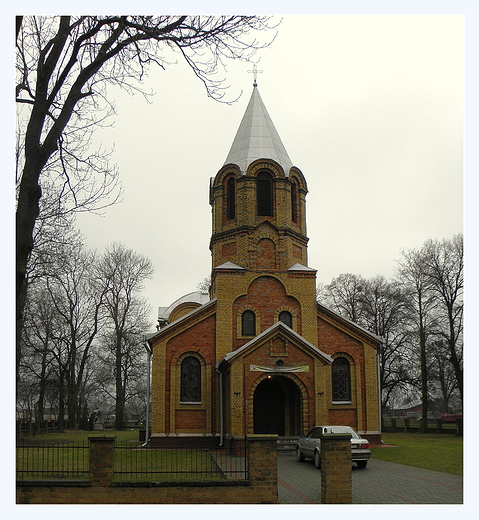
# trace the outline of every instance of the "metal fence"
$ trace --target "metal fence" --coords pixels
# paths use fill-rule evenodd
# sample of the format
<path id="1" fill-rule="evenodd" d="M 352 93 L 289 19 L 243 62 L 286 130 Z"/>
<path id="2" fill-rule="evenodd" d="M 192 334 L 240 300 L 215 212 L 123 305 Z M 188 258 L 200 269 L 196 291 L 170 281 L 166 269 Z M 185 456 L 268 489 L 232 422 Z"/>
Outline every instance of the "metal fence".
<path id="1" fill-rule="evenodd" d="M 227 479 L 244 480 L 248 479 L 247 449 L 243 446 L 228 448 L 183 447 L 185 446 L 171 447 L 135 446 L 130 443 L 115 443 L 114 480 L 119 481 L 188 481 L 223 480 Z"/>
<path id="2" fill-rule="evenodd" d="M 248 479 L 247 447 L 241 446 L 228 448 L 182 447 L 157 447 L 143 446 L 128 441 L 115 443 L 114 456 L 114 481 L 192 481 L 192 482 L 230 479 L 241 480 Z M 16 443 L 16 480 L 37 479 L 89 479 L 89 441 L 69 443 L 36 443 L 24 441 Z"/>
<path id="3" fill-rule="evenodd" d="M 421 422 L 419 419 L 412 419 L 405 417 L 382 417 L 382 432 L 416 432 L 420 430 Z M 462 422 L 444 422 L 440 419 L 433 420 L 429 419 L 428 422 L 428 433 L 434 433 L 457 434 L 462 427 Z"/>
<path id="4" fill-rule="evenodd" d="M 87 441 L 83 442 L 59 443 L 34 443 L 22 441 L 24 442 L 17 442 L 16 449 L 16 477 L 18 480 L 31 479 L 88 479 L 89 469 L 89 445 Z"/>

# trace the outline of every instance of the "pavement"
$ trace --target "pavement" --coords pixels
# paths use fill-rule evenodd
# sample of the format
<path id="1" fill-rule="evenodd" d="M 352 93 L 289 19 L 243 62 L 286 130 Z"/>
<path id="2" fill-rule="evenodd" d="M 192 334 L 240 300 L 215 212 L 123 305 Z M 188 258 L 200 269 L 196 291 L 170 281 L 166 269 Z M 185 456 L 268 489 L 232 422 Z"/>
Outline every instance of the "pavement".
<path id="1" fill-rule="evenodd" d="M 360 469 L 353 463 L 352 468 L 352 504 L 463 504 L 463 477 L 378 460 L 370 459 L 366 468 Z M 312 459 L 301 463 L 297 461 L 294 452 L 278 453 L 278 504 L 321 504 L 320 484 L 321 480 L 320 470 L 315 469 Z"/>

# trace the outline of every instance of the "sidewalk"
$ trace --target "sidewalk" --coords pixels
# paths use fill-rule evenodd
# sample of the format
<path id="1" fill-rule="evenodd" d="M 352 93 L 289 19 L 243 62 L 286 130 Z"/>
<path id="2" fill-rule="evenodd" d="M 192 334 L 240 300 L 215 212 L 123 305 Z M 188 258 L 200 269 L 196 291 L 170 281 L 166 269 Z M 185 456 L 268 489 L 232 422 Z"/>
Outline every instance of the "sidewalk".
<path id="1" fill-rule="evenodd" d="M 376 460 L 371 458 L 366 469 L 360 469 L 352 464 L 352 504 L 463 504 L 463 477 Z M 278 454 L 278 504 L 321 504 L 320 482 L 321 478 L 320 473 L 314 466 L 312 461 L 307 460 L 302 463 L 297 462 L 295 455 L 291 453 Z"/>

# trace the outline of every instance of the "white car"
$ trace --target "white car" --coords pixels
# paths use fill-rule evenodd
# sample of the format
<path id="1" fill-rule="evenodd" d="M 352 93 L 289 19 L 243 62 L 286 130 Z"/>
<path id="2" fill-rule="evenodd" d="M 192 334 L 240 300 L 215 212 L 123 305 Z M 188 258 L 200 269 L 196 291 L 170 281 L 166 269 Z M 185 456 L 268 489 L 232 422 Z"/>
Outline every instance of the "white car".
<path id="1" fill-rule="evenodd" d="M 321 465 L 321 457 L 320 438 L 323 433 L 346 433 L 351 435 L 351 456 L 352 462 L 355 462 L 359 468 L 365 468 L 369 459 L 371 454 L 369 442 L 365 439 L 361 438 L 350 426 L 331 426 L 314 426 L 306 435 L 302 434 L 299 438 L 296 447 L 296 454 L 298 462 L 302 462 L 307 458 L 312 458 L 316 468 L 320 469 Z"/>

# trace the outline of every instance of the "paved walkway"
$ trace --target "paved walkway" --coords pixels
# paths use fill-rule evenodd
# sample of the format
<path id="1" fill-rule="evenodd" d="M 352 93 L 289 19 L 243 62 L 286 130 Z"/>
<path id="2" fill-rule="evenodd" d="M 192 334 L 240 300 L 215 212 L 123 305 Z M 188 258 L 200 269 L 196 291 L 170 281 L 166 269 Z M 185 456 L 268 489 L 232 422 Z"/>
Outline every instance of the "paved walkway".
<path id="1" fill-rule="evenodd" d="M 352 504 L 463 504 L 463 477 L 371 459 L 366 469 L 360 469 L 352 464 Z M 320 471 L 315 468 L 312 461 L 308 460 L 302 463 L 297 462 L 295 455 L 291 453 L 278 453 L 278 504 L 320 504 Z"/>

